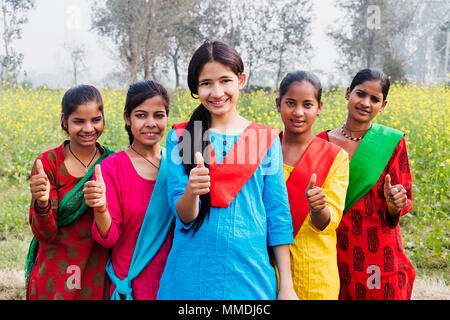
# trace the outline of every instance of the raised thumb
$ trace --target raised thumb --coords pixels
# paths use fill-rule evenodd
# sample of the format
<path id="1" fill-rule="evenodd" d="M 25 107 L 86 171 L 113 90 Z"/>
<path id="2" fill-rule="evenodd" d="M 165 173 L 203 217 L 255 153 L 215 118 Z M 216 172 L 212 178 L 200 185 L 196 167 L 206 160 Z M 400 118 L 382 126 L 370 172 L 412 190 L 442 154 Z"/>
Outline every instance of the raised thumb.
<path id="1" fill-rule="evenodd" d="M 98 163 L 95 167 L 95 180 L 103 184 L 104 184 L 104 181 L 102 175 L 101 167 Z"/>
<path id="2" fill-rule="evenodd" d="M 37 159 L 36 162 L 36 172 L 37 174 L 41 174 L 45 173 L 42 162 L 40 159 Z"/>
<path id="3" fill-rule="evenodd" d="M 197 168 L 204 168 L 204 159 L 201 153 L 200 152 L 196 152 L 195 155 L 197 164 Z"/>
<path id="4" fill-rule="evenodd" d="M 308 190 L 314 187 L 316 182 L 316 175 L 314 172 L 311 176 L 309 183 L 306 190 Z"/>
<path id="5" fill-rule="evenodd" d="M 384 186 L 385 191 L 389 192 L 391 188 L 391 178 L 389 174 L 388 173 L 385 177 L 385 181 Z"/>

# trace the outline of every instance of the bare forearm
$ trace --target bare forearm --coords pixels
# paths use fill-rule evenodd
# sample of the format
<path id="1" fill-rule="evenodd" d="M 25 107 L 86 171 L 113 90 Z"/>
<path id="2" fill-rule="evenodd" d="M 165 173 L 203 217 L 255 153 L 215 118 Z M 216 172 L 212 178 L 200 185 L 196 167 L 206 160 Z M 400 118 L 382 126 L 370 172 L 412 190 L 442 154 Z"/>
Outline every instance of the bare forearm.
<path id="1" fill-rule="evenodd" d="M 176 205 L 176 210 L 178 215 L 183 223 L 187 224 L 195 220 L 198 215 L 199 209 L 199 196 L 192 193 L 188 184 L 185 191 L 178 201 Z"/>
<path id="2" fill-rule="evenodd" d="M 108 234 L 111 227 L 112 221 L 111 217 L 107 209 L 106 210 L 105 212 L 95 212 L 95 222 L 98 230 L 100 234 L 103 238 L 106 238 Z"/>
<path id="3" fill-rule="evenodd" d="M 326 207 L 321 210 L 317 212 L 311 212 L 311 221 L 314 226 L 319 230 L 324 230 L 328 225 L 330 221 L 330 217 L 331 215 L 330 211 L 328 207 Z"/>
<path id="4" fill-rule="evenodd" d="M 281 292 L 281 290 L 287 288 L 292 288 L 293 284 L 292 283 L 292 276 L 291 271 L 290 258 L 289 245 L 288 244 L 282 245 L 272 247 L 274 253 L 277 266 L 279 273 L 279 278 L 280 284 L 279 288 Z"/>

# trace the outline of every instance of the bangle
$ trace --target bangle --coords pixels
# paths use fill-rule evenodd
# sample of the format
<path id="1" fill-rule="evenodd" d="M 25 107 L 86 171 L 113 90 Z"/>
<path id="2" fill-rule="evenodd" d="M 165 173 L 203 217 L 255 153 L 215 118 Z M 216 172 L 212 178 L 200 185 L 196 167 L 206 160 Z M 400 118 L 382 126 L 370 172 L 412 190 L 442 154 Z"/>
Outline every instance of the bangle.
<path id="1" fill-rule="evenodd" d="M 104 210 L 98 210 L 98 208 L 95 208 L 95 212 L 98 213 L 102 214 L 106 212 L 108 210 L 108 206 L 106 205 Z"/>

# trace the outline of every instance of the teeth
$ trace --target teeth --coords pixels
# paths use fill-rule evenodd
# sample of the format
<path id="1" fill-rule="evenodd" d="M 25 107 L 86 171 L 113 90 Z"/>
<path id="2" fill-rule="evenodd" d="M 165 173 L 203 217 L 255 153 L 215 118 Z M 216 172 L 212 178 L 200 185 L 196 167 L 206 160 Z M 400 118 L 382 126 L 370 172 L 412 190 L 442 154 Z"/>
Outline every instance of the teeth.
<path id="1" fill-rule="evenodd" d="M 226 102 L 228 100 L 224 100 L 220 101 L 211 101 L 212 104 L 222 104 Z"/>

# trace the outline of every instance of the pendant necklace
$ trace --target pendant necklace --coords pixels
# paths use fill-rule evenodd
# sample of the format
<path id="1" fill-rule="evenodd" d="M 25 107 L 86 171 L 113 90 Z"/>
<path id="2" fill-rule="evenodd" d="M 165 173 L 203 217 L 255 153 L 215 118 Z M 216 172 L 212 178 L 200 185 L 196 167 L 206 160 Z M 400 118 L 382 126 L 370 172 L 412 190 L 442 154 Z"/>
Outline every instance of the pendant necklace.
<path id="1" fill-rule="evenodd" d="M 153 166 L 158 169 L 161 167 L 157 166 L 151 161 L 138 152 L 130 145 L 130 147 L 133 151 L 144 159 L 148 162 Z"/>
<path id="2" fill-rule="evenodd" d="M 92 158 L 86 166 L 73 152 L 71 148 L 71 144 L 69 142 L 69 149 L 71 153 L 80 164 L 84 167 L 86 172 L 88 172 L 88 169 L 95 157 L 97 153 L 98 149 L 97 146 L 95 152 Z"/>

